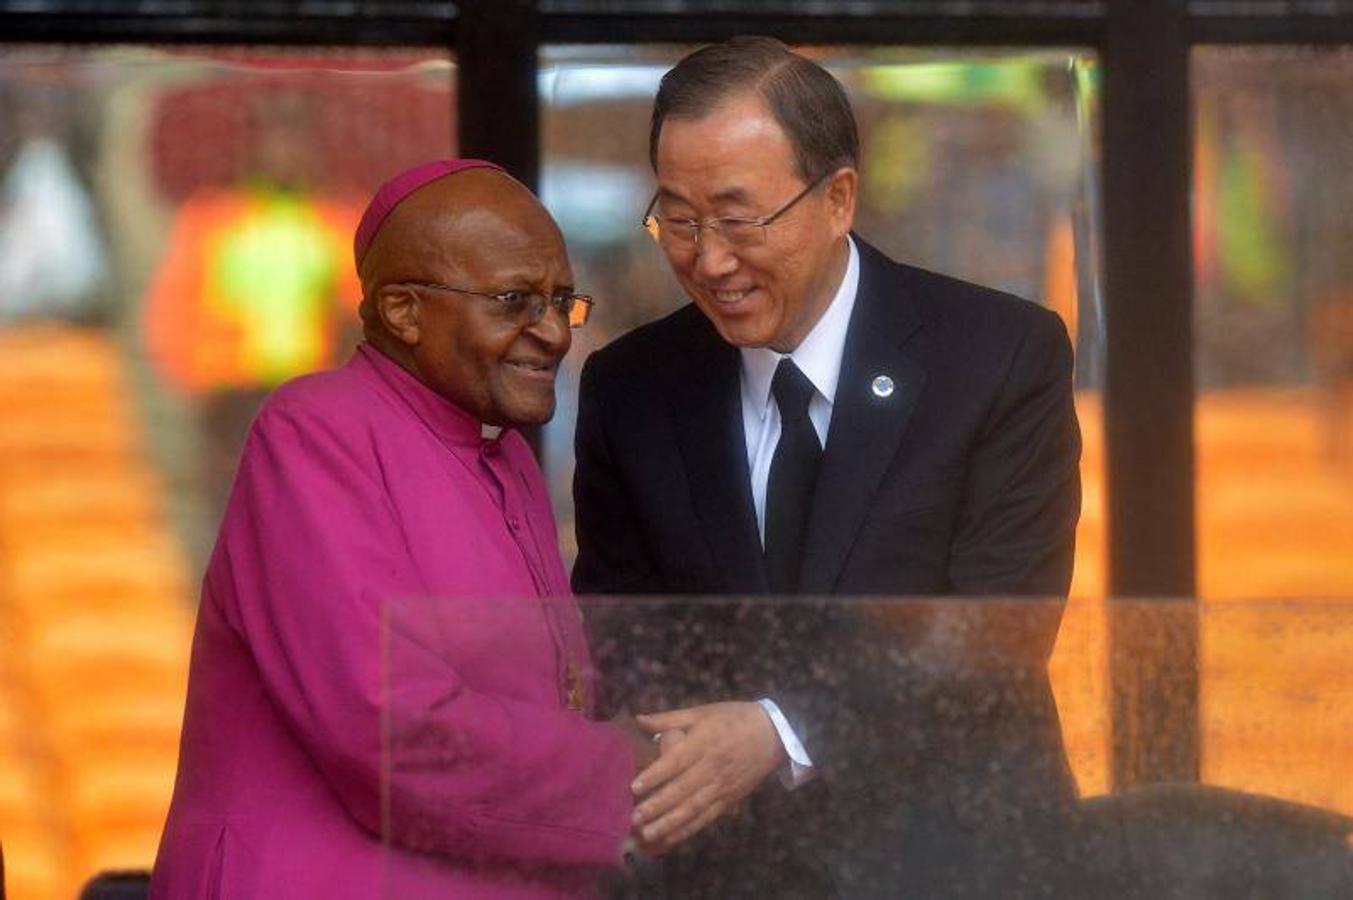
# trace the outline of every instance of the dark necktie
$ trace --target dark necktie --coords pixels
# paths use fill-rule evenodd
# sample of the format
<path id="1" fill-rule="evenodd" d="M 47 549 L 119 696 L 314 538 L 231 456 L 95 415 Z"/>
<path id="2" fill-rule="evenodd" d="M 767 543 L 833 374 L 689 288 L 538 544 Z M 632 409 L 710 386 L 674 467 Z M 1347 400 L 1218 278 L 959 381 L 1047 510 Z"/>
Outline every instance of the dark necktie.
<path id="1" fill-rule="evenodd" d="M 822 452 L 818 437 L 808 414 L 809 403 L 815 391 L 812 384 L 787 356 L 778 363 L 771 387 L 781 418 L 781 434 L 773 456 L 768 479 L 765 512 L 765 557 L 770 587 L 775 594 L 796 593 L 808 517 Z"/>

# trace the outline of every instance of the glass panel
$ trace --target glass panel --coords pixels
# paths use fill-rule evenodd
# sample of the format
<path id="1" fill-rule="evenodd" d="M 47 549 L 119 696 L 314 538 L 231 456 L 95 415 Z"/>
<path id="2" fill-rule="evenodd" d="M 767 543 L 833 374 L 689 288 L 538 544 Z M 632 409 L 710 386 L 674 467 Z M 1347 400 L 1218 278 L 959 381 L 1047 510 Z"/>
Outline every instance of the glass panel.
<path id="1" fill-rule="evenodd" d="M 1353 608 L 1346 600 L 1314 600 L 1299 602 L 1204 603 L 1200 612 L 1199 640 L 1202 754 L 1201 778 L 1206 783 L 1335 810 L 1346 816 L 1353 815 L 1353 785 L 1333 760 L 1353 760 L 1353 667 L 1349 653 Z"/>
<path id="2" fill-rule="evenodd" d="M 1099 397 L 1102 367 L 1102 317 L 1095 259 L 1098 230 L 1095 173 L 1098 70 L 1090 57 L 1066 52 L 937 54 L 897 49 L 811 49 L 848 89 L 860 126 L 864 161 L 857 231 L 896 259 L 995 286 L 1048 305 L 1062 314 L 1074 338 L 1077 354 L 1078 407 L 1084 443 L 1082 471 L 1084 493 L 1071 606 L 1054 666 L 1057 695 L 1072 733 L 1071 754 L 1080 783 L 1103 791 L 1108 785 L 1104 619 L 1098 601 L 1104 591 L 1102 430 Z M 546 462 L 566 560 L 573 557 L 571 483 L 577 375 L 588 352 L 686 302 L 662 255 L 637 223 L 654 187 L 647 161 L 648 118 L 659 78 L 685 51 L 674 47 L 549 47 L 542 52 L 543 198 L 564 229 L 579 283 L 599 297 L 593 320 L 580 331 L 560 373 L 558 414 L 545 431 Z"/>
<path id="3" fill-rule="evenodd" d="M 1353 235 L 1353 179 L 1347 175 L 1353 141 L 1353 58 L 1341 50 L 1202 48 L 1193 55 L 1195 126 L 1195 315 L 1198 586 L 1204 600 L 1201 642 L 1203 778 L 1212 783 L 1350 809 L 1348 784 L 1309 764 L 1312 759 L 1353 756 L 1353 724 L 1338 706 L 1315 706 L 1316 698 L 1353 693 L 1353 681 L 1344 662 L 1348 646 L 1330 623 L 1343 616 L 1344 606 L 1307 602 L 1300 618 L 1279 615 L 1256 598 L 1348 596 L 1353 590 L 1353 263 L 1347 251 Z M 1218 632 L 1209 622 L 1224 616 L 1232 626 Z"/>
<path id="4" fill-rule="evenodd" d="M 422 51 L 51 49 L 8 47 L 0 51 L 0 417 L 0 733 L 0 825 L 10 889 L 19 897 L 70 897 L 98 869 L 150 867 L 173 783 L 196 587 L 242 438 L 258 398 L 281 380 L 338 359 L 353 339 L 352 228 L 361 203 L 379 181 L 405 163 L 447 153 L 454 146 L 451 63 Z"/>
<path id="5" fill-rule="evenodd" d="M 387 604 L 382 793 L 385 823 L 384 897 L 581 887 L 600 876 L 607 896 L 1009 896 L 1053 896 L 1343 896 L 1353 889 L 1353 793 L 1349 792 L 1353 659 L 1335 649 L 1353 639 L 1353 602 L 1212 606 L 1201 617 L 1204 645 L 1237 646 L 1264 633 L 1284 636 L 1264 665 L 1280 679 L 1306 648 L 1319 646 L 1329 681 L 1306 683 L 1285 707 L 1243 708 L 1254 657 L 1204 650 L 1203 671 L 1216 699 L 1206 715 L 1264 754 L 1274 780 L 1242 791 L 1192 783 L 1154 784 L 1089 797 L 1072 780 L 1064 750 L 1068 732 L 1050 692 L 1047 662 L 1064 608 L 1059 602 L 970 600 L 606 597 L 583 600 L 592 664 L 583 678 L 585 710 L 570 712 L 568 668 L 551 633 L 551 620 L 538 600 L 406 599 Z M 771 768 L 733 813 L 656 859 L 626 840 L 635 764 L 615 716 L 696 707 L 679 726 L 655 721 L 660 757 L 675 763 L 703 740 L 711 701 L 772 700 L 812 769 Z M 1179 733 L 1153 733 L 1164 721 L 1131 702 L 1143 688 L 1158 702 L 1192 704 L 1193 677 L 1170 661 L 1176 635 L 1198 617 L 1195 600 L 1113 603 L 1115 621 L 1134 623 L 1136 685 L 1125 686 L 1116 729 L 1123 754 L 1196 745 L 1191 721 L 1178 722 Z M 754 705 L 719 711 L 757 723 L 740 740 L 782 746 L 770 716 Z M 1298 782 L 1321 788 L 1294 797 Z"/>

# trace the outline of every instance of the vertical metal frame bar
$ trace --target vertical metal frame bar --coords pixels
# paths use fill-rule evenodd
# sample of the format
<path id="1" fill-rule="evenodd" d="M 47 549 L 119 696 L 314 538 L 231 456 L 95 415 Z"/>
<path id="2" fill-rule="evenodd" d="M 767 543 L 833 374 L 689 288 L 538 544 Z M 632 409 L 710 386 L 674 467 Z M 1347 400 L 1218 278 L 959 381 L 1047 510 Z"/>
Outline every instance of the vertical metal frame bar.
<path id="1" fill-rule="evenodd" d="M 1109 595 L 1118 598 L 1193 598 L 1195 594 L 1193 295 L 1190 214 L 1192 156 L 1188 41 L 1184 4 L 1171 0 L 1110 0 L 1101 51 L 1104 71 L 1102 169 L 1106 314 L 1105 431 L 1108 519 Z M 1199 775 L 1197 611 L 1111 603 L 1109 620 L 1113 774 L 1115 786 L 1165 780 L 1194 781 Z"/>
<path id="2" fill-rule="evenodd" d="M 458 72 L 457 89 L 460 156 L 483 157 L 498 163 L 533 190 L 538 188 L 540 165 L 540 114 L 537 84 L 537 63 L 540 29 L 535 0 L 465 0 L 460 4 L 454 51 Z"/>
<path id="3" fill-rule="evenodd" d="M 536 0 L 461 0 L 454 50 L 457 73 L 457 124 L 460 156 L 488 159 L 499 164 L 534 192 L 539 190 L 541 147 L 538 84 L 539 17 Z M 523 433 L 542 465 L 542 435 L 540 427 L 523 428 Z"/>

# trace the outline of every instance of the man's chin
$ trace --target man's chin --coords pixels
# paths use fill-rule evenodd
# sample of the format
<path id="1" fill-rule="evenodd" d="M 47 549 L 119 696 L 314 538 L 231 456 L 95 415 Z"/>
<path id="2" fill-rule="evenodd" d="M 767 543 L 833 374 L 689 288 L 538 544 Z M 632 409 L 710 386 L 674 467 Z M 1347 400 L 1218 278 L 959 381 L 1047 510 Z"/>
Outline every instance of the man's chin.
<path id="1" fill-rule="evenodd" d="M 702 303 L 697 305 L 725 342 L 738 348 L 751 348 L 767 346 L 773 338 L 773 327 L 764 314 L 729 315 L 716 306 L 712 307 Z"/>
<path id="2" fill-rule="evenodd" d="M 539 426 L 548 423 L 553 417 L 556 410 L 556 404 L 552 395 L 548 403 L 522 403 L 512 404 L 502 410 L 499 417 L 502 421 L 494 424 L 519 428 Z"/>
<path id="3" fill-rule="evenodd" d="M 758 326 L 754 323 L 714 319 L 713 323 L 716 329 L 725 342 L 735 347 L 748 349 L 767 346 L 771 343 L 772 335 L 767 329 Z"/>

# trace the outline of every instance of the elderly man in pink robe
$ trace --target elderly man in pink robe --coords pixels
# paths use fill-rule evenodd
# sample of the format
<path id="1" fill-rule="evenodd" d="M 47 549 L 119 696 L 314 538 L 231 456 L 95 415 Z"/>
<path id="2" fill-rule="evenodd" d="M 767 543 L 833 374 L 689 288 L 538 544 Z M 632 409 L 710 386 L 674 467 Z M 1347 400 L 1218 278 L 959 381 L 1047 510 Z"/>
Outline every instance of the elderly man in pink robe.
<path id="1" fill-rule="evenodd" d="M 576 293 L 559 229 L 529 191 L 489 162 L 449 159 L 412 169 L 382 186 L 362 219 L 355 242 L 366 341 L 344 367 L 291 381 L 269 397 L 252 428 L 204 584 L 195 639 L 176 787 L 151 884 L 155 898 L 555 897 L 589 895 L 599 870 L 619 864 L 633 806 L 628 782 L 653 755 L 653 743 L 631 722 L 591 722 L 588 653 L 561 562 L 545 483 L 526 442 L 513 427 L 544 422 L 553 414 L 555 372 L 591 302 Z"/>

